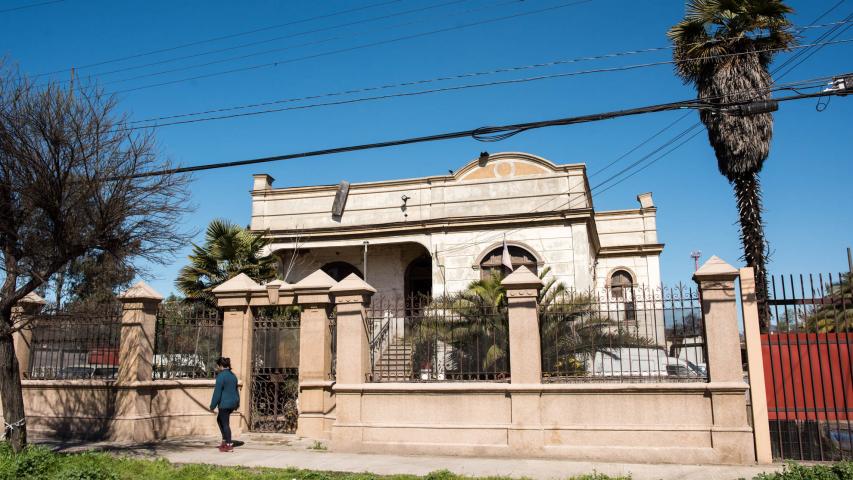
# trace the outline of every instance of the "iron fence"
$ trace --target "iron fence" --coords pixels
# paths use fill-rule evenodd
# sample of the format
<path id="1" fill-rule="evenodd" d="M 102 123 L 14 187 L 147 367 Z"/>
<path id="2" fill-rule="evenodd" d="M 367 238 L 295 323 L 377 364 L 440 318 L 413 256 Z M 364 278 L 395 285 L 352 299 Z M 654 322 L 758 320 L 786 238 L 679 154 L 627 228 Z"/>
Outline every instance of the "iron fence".
<path id="1" fill-rule="evenodd" d="M 622 288 L 617 298 L 611 290 L 567 291 L 540 299 L 540 334 L 543 382 L 707 382 L 706 350 L 702 312 L 698 292 L 683 285 L 672 288 Z"/>
<path id="2" fill-rule="evenodd" d="M 401 297 L 374 297 L 367 313 L 367 329 L 370 342 L 371 369 L 367 382 L 508 381 L 510 374 L 507 308 L 476 296 L 457 295 L 450 297 L 430 298 L 421 296 Z"/>
<path id="3" fill-rule="evenodd" d="M 773 457 L 777 459 L 816 460 L 853 460 L 853 325 L 853 292 L 851 288 L 851 273 L 838 275 L 823 275 L 775 276 L 770 279 L 767 317 L 761 337 Z"/>
<path id="4" fill-rule="evenodd" d="M 221 355 L 223 324 L 222 317 L 218 309 L 202 304 L 166 302 L 159 306 L 156 318 L 155 341 L 153 364 L 153 379 L 172 379 L 179 378 L 188 379 L 211 378 L 215 377 L 215 362 Z"/>
<path id="5" fill-rule="evenodd" d="M 49 307 L 32 317 L 29 326 L 32 332 L 29 369 L 25 376 L 30 379 L 98 379 L 111 380 L 116 378 L 118 372 L 122 309 L 120 304 L 72 305 L 62 309 Z"/>
<path id="6" fill-rule="evenodd" d="M 259 307 L 254 310 L 252 356 L 251 396 L 249 426 L 251 431 L 269 432 L 295 433 L 298 419 L 299 338 L 300 316 L 298 309 L 291 307 Z"/>

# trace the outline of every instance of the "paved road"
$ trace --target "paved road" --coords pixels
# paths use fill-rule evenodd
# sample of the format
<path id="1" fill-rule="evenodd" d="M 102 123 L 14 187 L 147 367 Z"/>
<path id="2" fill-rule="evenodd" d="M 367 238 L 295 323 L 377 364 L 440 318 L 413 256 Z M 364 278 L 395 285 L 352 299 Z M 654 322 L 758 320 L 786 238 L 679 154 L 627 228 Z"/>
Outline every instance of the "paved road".
<path id="1" fill-rule="evenodd" d="M 62 449 L 71 450 L 98 448 L 137 456 L 165 458 L 174 463 L 197 463 L 236 466 L 256 466 L 282 468 L 293 467 L 302 469 L 349 472 L 367 472 L 384 475 L 395 474 L 424 475 L 435 470 L 446 469 L 458 474 L 474 476 L 509 476 L 517 478 L 545 479 L 564 479 L 579 475 L 597 472 L 613 476 L 630 475 L 633 480 L 732 480 L 740 478 L 750 479 L 759 473 L 780 470 L 782 465 L 760 466 L 720 466 L 606 463 L 551 460 L 546 459 L 485 458 L 337 453 L 312 449 L 312 443 L 289 436 L 245 436 L 246 443 L 230 453 L 221 453 L 215 448 L 216 440 L 211 438 L 174 441 L 145 445 L 92 444 L 74 445 L 54 445 Z"/>

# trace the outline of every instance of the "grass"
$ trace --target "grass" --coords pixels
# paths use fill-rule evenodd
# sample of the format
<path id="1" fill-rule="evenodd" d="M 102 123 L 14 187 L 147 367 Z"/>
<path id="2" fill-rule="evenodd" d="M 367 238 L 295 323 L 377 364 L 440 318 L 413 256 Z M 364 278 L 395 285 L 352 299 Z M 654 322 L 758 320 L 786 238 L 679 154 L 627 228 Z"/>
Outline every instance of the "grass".
<path id="1" fill-rule="evenodd" d="M 15 456 L 5 442 L 0 442 L 0 480 L 134 480 L 138 479 L 153 480 L 474 480 L 470 477 L 460 476 L 446 470 L 435 471 L 424 476 L 406 475 L 383 476 L 366 473 L 331 472 L 287 469 L 231 467 L 207 465 L 176 465 L 162 459 L 151 460 L 123 457 L 110 454 L 93 452 L 74 454 L 55 453 L 43 447 L 36 446 L 28 447 L 24 453 Z M 629 480 L 629 477 L 612 477 L 594 473 L 574 478 L 572 480 Z M 482 477 L 477 480 L 509 480 L 508 477 Z"/>
<path id="2" fill-rule="evenodd" d="M 476 480 L 470 477 L 460 476 L 446 470 L 435 471 L 424 476 L 404 475 L 383 476 L 366 473 L 351 473 L 285 469 L 231 467 L 204 465 L 174 465 L 165 460 L 151 460 L 123 457 L 110 454 L 93 452 L 74 454 L 55 453 L 43 447 L 33 446 L 18 456 L 12 453 L 6 442 L 0 442 L 0 480 L 171 480 Z M 853 480 L 853 462 L 840 462 L 833 465 L 806 466 L 789 463 L 782 472 L 758 475 L 754 480 Z M 599 472 L 571 478 L 571 480 L 629 480 L 631 477 L 610 477 Z M 508 477 L 478 477 L 477 480 L 508 480 Z"/>

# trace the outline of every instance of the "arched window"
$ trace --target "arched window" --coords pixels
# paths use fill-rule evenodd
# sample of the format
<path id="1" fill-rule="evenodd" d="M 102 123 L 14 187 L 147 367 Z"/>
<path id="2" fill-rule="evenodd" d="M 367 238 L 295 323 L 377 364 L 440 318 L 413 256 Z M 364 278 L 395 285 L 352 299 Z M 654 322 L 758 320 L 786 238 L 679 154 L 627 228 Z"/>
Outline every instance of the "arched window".
<path id="1" fill-rule="evenodd" d="M 492 275 L 492 272 L 499 272 L 503 277 L 512 272 L 502 264 L 503 245 L 492 250 L 484 257 L 480 264 L 481 278 L 486 279 Z M 537 273 L 537 261 L 534 255 L 521 247 L 509 245 L 508 249 L 511 259 L 513 271 L 522 266 L 526 267 L 534 273 Z"/>
<path id="2" fill-rule="evenodd" d="M 633 278 L 626 270 L 618 270 L 613 272 L 610 279 L 610 291 L 612 296 L 616 299 L 624 299 L 626 296 L 626 292 L 630 292 L 633 285 Z"/>
<path id="3" fill-rule="evenodd" d="M 361 272 L 354 266 L 346 262 L 336 261 L 327 264 L 321 267 L 321 270 L 338 282 L 342 280 L 354 272 L 359 278 L 364 278 Z"/>

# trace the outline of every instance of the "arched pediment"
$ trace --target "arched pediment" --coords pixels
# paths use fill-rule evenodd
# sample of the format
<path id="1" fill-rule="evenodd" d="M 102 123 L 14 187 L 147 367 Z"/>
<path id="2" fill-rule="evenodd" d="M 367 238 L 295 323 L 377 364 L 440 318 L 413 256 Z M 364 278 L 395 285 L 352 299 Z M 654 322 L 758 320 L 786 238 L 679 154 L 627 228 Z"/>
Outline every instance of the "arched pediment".
<path id="1" fill-rule="evenodd" d="M 546 159 L 526 153 L 516 152 L 503 152 L 490 155 L 487 160 L 483 161 L 476 159 L 457 171 L 453 176 L 459 181 L 467 181 L 512 178 L 527 176 L 549 174 L 557 170 L 556 165 Z"/>

